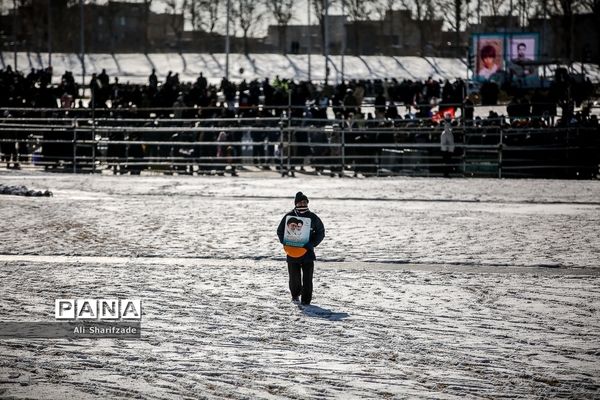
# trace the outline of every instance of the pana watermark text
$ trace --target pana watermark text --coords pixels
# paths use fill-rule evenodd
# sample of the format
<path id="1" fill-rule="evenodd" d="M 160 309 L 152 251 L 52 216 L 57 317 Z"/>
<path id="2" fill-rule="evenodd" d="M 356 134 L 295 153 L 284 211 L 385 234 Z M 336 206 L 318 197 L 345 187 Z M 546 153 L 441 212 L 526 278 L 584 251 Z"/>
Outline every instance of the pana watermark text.
<path id="1" fill-rule="evenodd" d="M 55 299 L 55 319 L 60 320 L 136 320 L 141 321 L 142 315 L 142 303 L 140 299 Z"/>

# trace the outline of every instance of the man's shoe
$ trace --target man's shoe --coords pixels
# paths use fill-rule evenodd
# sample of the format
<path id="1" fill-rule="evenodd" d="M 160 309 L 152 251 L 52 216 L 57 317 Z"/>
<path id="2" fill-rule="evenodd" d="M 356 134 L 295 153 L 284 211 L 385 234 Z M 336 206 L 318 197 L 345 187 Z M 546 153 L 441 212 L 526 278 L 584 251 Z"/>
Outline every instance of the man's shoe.
<path id="1" fill-rule="evenodd" d="M 292 298 L 292 301 L 295 303 L 299 303 L 300 301 L 299 297 L 297 296 L 296 296 Z"/>

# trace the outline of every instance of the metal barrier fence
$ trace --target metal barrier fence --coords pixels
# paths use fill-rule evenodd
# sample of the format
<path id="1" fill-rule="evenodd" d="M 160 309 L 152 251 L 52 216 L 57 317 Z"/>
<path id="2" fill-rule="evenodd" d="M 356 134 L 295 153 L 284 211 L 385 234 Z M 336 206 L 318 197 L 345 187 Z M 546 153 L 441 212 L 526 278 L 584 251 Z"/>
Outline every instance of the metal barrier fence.
<path id="1" fill-rule="evenodd" d="M 95 172 L 108 169 L 116 173 L 140 174 L 142 170 L 167 173 L 208 174 L 237 173 L 241 167 L 252 166 L 276 169 L 283 175 L 292 175 L 302 169 L 319 174 L 379 176 L 400 175 L 444 175 L 517 177 L 598 178 L 600 159 L 600 130 L 596 127 L 509 128 L 502 125 L 470 126 L 453 126 L 454 152 L 444 155 L 440 149 L 441 127 L 409 126 L 369 126 L 365 120 L 356 127 L 348 128 L 343 120 L 329 120 L 284 118 L 154 119 L 134 118 L 123 119 L 107 118 L 29 118 L 0 118 L 0 152 L 7 167 L 38 167 L 50 170 L 74 172 Z"/>

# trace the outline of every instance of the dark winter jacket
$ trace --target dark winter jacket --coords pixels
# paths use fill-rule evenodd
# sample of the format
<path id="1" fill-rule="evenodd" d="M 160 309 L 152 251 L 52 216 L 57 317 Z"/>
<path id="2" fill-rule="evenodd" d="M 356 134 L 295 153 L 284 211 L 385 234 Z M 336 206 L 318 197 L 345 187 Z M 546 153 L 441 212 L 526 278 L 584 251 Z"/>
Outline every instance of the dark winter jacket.
<path id="1" fill-rule="evenodd" d="M 286 218 L 288 216 L 302 217 L 311 219 L 311 229 L 308 243 L 303 247 L 307 249 L 307 251 L 302 257 L 296 258 L 287 256 L 287 261 L 294 261 L 315 260 L 316 258 L 314 248 L 321 243 L 325 236 L 325 228 L 320 218 L 315 214 L 310 211 L 308 211 L 302 214 L 298 213 L 294 209 L 286 214 L 282 219 L 277 229 L 277 234 L 281 243 L 283 244 Z"/>

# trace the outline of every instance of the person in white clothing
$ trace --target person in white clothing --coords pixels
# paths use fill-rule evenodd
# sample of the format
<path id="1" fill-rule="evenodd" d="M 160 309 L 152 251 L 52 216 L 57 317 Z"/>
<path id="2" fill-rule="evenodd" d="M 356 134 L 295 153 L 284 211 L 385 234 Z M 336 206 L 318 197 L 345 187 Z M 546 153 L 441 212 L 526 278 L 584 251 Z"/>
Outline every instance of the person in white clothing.
<path id="1" fill-rule="evenodd" d="M 444 125 L 444 129 L 441 135 L 440 142 L 442 155 L 444 175 L 445 177 L 449 177 L 452 166 L 452 156 L 454 152 L 454 139 L 450 122 L 449 118 L 446 118 Z"/>

